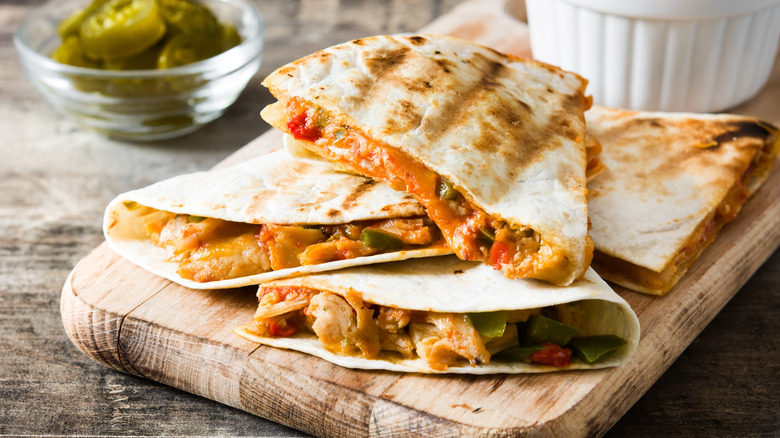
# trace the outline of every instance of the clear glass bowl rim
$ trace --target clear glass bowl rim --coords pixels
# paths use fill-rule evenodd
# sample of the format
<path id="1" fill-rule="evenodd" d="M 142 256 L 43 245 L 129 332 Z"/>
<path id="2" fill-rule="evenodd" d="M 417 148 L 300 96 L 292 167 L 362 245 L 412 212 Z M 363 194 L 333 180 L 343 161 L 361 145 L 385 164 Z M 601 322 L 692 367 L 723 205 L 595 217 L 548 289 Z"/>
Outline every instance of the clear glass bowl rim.
<path id="1" fill-rule="evenodd" d="M 205 72 L 222 70 L 235 68 L 235 62 L 226 62 L 230 59 L 242 59 L 242 64 L 250 62 L 262 51 L 265 32 L 265 24 L 260 10 L 250 0 L 215 0 L 222 3 L 238 6 L 250 20 L 250 33 L 241 44 L 215 56 L 205 60 L 182 66 L 165 69 L 143 70 L 109 70 L 78 67 L 60 63 L 37 51 L 27 44 L 24 35 L 31 22 L 46 13 L 48 7 L 54 4 L 71 2 L 75 0 L 52 0 L 28 13 L 22 21 L 14 34 L 14 44 L 21 55 L 46 70 L 54 71 L 65 74 L 109 79 L 114 78 L 135 78 L 152 79 L 164 76 L 192 75 Z"/>

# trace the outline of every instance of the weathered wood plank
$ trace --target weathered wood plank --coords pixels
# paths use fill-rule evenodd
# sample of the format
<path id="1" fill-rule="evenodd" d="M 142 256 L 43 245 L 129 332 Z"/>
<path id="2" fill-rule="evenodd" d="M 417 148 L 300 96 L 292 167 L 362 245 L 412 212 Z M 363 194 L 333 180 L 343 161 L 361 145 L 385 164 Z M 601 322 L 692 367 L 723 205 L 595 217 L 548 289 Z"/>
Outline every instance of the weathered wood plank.
<path id="1" fill-rule="evenodd" d="M 258 346 L 232 335 L 232 328 L 253 315 L 251 308 L 256 300 L 251 290 L 242 289 L 223 291 L 194 291 L 168 284 L 164 289 L 132 310 L 124 320 L 118 344 L 126 358 L 140 374 L 153 380 L 191 392 L 234 407 L 240 407 L 239 396 L 239 383 L 246 356 Z M 170 329 L 185 324 L 189 329 L 184 332 Z"/>

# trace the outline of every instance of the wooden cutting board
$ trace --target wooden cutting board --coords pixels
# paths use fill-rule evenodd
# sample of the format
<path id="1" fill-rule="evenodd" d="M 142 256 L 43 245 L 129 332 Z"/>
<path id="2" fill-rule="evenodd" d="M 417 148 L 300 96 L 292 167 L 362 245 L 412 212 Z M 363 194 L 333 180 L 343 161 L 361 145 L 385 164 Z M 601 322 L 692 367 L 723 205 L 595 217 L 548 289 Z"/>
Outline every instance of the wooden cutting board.
<path id="1" fill-rule="evenodd" d="M 118 257 L 104 242 L 79 262 L 69 277 L 62 291 L 61 312 L 66 331 L 76 346 L 93 359 L 119 371 L 134 374 L 194 393 L 315 435 L 332 436 L 448 436 L 457 435 L 512 436 L 596 436 L 606 432 L 661 375 L 780 244 L 780 170 L 776 169 L 735 221 L 727 226 L 675 289 L 662 298 L 618 290 L 638 314 L 643 331 L 639 347 L 629 363 L 619 368 L 582 372 L 563 372 L 544 375 L 434 376 L 344 369 L 305 354 L 260 346 L 233 335 L 232 329 L 251 320 L 256 307 L 256 288 L 204 291 L 190 290 L 153 275 Z M 503 50 L 524 53 L 528 50 L 526 27 L 506 14 L 501 2 L 472 1 L 426 29 L 469 38 Z M 222 165 L 229 165 L 282 146 L 279 132 L 269 132 L 228 158 Z"/>

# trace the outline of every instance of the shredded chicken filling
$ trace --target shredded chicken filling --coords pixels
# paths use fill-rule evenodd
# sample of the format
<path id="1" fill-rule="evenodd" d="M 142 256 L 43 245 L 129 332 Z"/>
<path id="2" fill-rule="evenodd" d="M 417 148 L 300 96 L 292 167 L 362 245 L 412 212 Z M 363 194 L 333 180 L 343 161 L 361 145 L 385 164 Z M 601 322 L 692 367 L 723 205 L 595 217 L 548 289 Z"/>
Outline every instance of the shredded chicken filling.
<path id="1" fill-rule="evenodd" d="M 364 303 L 356 292 L 350 292 L 345 296 L 306 287 L 282 286 L 262 288 L 259 294 L 259 305 L 254 320 L 244 326 L 247 331 L 260 337 L 283 337 L 303 333 L 313 334 L 326 349 L 335 354 L 372 359 L 394 360 L 423 358 L 432 369 L 443 371 L 455 366 L 488 364 L 493 355 L 519 345 L 518 326 L 535 314 L 546 314 L 566 324 L 580 325 L 583 317 L 579 308 L 568 305 L 514 311 L 508 314 L 502 336 L 490 337 L 480 333 L 467 314 L 407 310 Z M 534 362 L 534 358 L 525 361 Z"/>
<path id="2" fill-rule="evenodd" d="M 134 210 L 141 216 L 145 234 L 158 246 L 166 250 L 168 260 L 179 263 L 178 274 L 184 278 L 200 282 L 215 281 L 246 276 L 264 272 L 354 258 L 397 250 L 444 245 L 437 227 L 426 217 L 388 219 L 356 222 L 347 224 L 306 226 L 270 224 L 257 225 L 233 222 L 217 219 L 175 214 L 146 207 L 135 206 Z M 366 240 L 364 230 L 379 231 L 385 240 Z M 387 245 L 388 240 L 395 245 Z"/>

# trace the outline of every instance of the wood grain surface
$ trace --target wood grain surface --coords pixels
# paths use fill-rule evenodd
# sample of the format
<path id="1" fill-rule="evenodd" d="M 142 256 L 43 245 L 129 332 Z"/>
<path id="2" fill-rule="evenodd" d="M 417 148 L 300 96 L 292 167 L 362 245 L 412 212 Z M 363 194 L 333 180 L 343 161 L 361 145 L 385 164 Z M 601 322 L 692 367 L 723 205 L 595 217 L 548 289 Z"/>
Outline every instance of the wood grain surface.
<path id="1" fill-rule="evenodd" d="M 12 34 L 24 14 L 43 1 L 0 1 L 0 189 L 0 435 L 76 435 L 300 436 L 305 433 L 253 415 L 131 374 L 119 373 L 78 352 L 68 339 L 61 324 L 59 293 L 69 271 L 103 241 L 100 226 L 104 205 L 118 193 L 146 185 L 177 174 L 210 168 L 269 128 L 256 115 L 271 99 L 258 83 L 261 76 L 299 55 L 355 37 L 418 28 L 421 24 L 451 9 L 457 1 L 302 1 L 270 0 L 257 3 L 269 19 L 269 39 L 261 72 L 225 116 L 192 135 L 180 139 L 141 145 L 115 141 L 83 130 L 55 112 L 25 78 L 12 44 Z M 780 254 L 777 250 L 649 390 L 604 436 L 731 437 L 777 436 L 780 429 L 779 343 L 775 335 L 780 329 Z M 780 64 L 776 61 L 772 77 L 759 96 L 730 112 L 754 115 L 780 125 Z M 406 415 L 406 408 L 385 400 L 374 408 L 386 418 Z M 109 318 L 102 322 L 107 333 L 116 330 L 120 321 Z M 306 14 L 301 11 L 311 4 L 328 13 Z M 714 246 L 705 255 L 725 249 Z"/>

